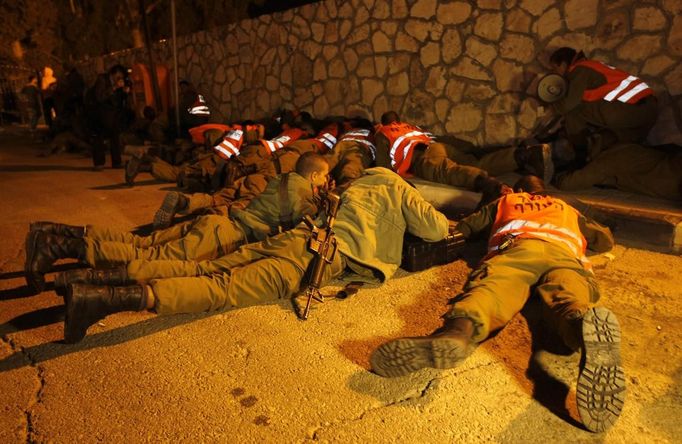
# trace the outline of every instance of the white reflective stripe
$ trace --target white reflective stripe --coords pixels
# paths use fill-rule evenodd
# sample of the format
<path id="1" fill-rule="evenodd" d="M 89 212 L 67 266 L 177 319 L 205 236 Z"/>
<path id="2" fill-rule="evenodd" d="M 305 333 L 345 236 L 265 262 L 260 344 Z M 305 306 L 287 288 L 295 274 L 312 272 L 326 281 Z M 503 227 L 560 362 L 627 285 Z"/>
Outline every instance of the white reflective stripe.
<path id="1" fill-rule="evenodd" d="M 369 136 L 370 132 L 369 130 L 354 130 L 346 133 L 342 136 L 342 140 L 347 136 Z"/>
<path id="2" fill-rule="evenodd" d="M 243 135 L 243 131 L 241 130 L 230 130 L 227 134 L 226 132 L 225 138 L 230 138 L 236 140 L 237 140 L 241 139 Z"/>
<path id="3" fill-rule="evenodd" d="M 197 106 L 189 109 L 189 113 L 192 114 L 210 114 L 210 111 L 208 107 L 203 105 L 201 106 Z"/>
<path id="4" fill-rule="evenodd" d="M 634 76 L 629 76 L 620 83 L 618 87 L 613 90 L 608 94 L 604 98 L 605 101 L 611 101 L 615 98 L 624 90 L 634 81 L 638 80 L 638 78 Z"/>
<path id="5" fill-rule="evenodd" d="M 264 140 L 264 141 L 266 145 L 270 150 L 271 152 L 275 152 L 277 150 L 277 146 L 272 141 Z"/>
<path id="6" fill-rule="evenodd" d="M 543 223 L 541 224 L 537 222 L 519 219 L 511 221 L 496 231 L 493 235 L 494 236 L 505 231 L 514 231 L 526 227 L 547 230 L 557 231 L 570 237 L 575 240 L 578 244 L 582 244 L 582 239 L 570 230 L 566 228 L 557 226 L 550 223 Z"/>
<path id="7" fill-rule="evenodd" d="M 336 144 L 336 138 L 330 134 L 326 133 L 321 135 L 321 136 L 317 139 L 323 143 L 330 149 Z"/>
<path id="8" fill-rule="evenodd" d="M 395 153 L 397 149 L 405 138 L 407 136 L 402 136 L 398 138 L 397 138 L 395 142 L 393 144 L 390 151 L 391 163 L 391 167 L 395 167 L 396 162 L 395 161 Z"/>
<path id="9" fill-rule="evenodd" d="M 650 87 L 645 82 L 641 82 L 641 83 L 637 85 L 633 88 L 628 91 L 618 98 L 618 100 L 625 103 L 626 102 L 640 92 Z"/>
<path id="10" fill-rule="evenodd" d="M 403 161 L 406 159 L 410 151 L 414 146 L 415 145 L 415 141 L 411 141 L 404 147 L 403 152 L 403 158 L 402 156 Z"/>
<path id="11" fill-rule="evenodd" d="M 215 150 L 219 152 L 219 154 L 223 154 L 227 159 L 231 158 L 234 155 L 238 155 L 238 150 L 233 146 L 226 141 L 223 141 L 222 143 L 214 147 L 214 151 Z"/>

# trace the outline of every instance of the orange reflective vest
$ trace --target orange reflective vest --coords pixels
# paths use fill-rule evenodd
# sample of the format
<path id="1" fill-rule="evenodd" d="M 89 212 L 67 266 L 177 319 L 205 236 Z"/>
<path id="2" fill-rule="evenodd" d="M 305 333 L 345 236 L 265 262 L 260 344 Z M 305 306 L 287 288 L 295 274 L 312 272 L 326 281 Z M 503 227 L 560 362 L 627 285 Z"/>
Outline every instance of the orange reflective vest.
<path id="1" fill-rule="evenodd" d="M 233 129 L 233 125 L 220 124 L 216 123 L 209 123 L 194 127 L 193 127 L 188 130 L 191 137 L 192 142 L 196 144 L 204 144 L 205 140 L 204 133 L 208 130 L 214 129 L 223 132 L 223 133 Z"/>
<path id="2" fill-rule="evenodd" d="M 213 149 L 217 155 L 226 160 L 230 159 L 233 156 L 239 155 L 240 149 L 246 140 L 246 132 L 255 131 L 262 135 L 264 130 L 263 126 L 259 124 L 247 125 L 244 128 L 242 125 L 234 124 L 231 130 L 226 133 L 223 138 Z"/>
<path id="3" fill-rule="evenodd" d="M 210 111 L 202 94 L 196 94 L 195 100 L 191 106 L 187 109 L 188 113 L 193 115 L 208 116 L 210 115 Z"/>
<path id="4" fill-rule="evenodd" d="M 569 68 L 569 72 L 580 66 L 593 70 L 603 75 L 605 79 L 605 83 L 599 87 L 583 91 L 583 101 L 592 102 L 601 100 L 610 101 L 618 100 L 623 103 L 633 104 L 646 97 L 655 93 L 647 84 L 637 77 L 629 74 L 628 73 L 598 61 L 582 59 L 572 64 Z"/>
<path id="5" fill-rule="evenodd" d="M 278 136 L 274 139 L 268 140 L 261 139 L 260 143 L 270 150 L 271 153 L 276 151 L 290 144 L 304 136 L 306 133 L 302 130 L 298 128 L 291 128 L 284 131 Z"/>
<path id="6" fill-rule="evenodd" d="M 351 141 L 359 143 L 365 146 L 369 151 L 374 161 L 376 158 L 376 148 L 374 144 L 374 139 L 373 135 L 370 130 L 364 129 L 351 129 L 343 134 L 340 138 L 339 142 L 347 141 Z"/>
<path id="7" fill-rule="evenodd" d="M 580 230 L 578 220 L 578 211 L 560 199 L 548 196 L 536 195 L 525 193 L 511 193 L 500 198 L 497 205 L 497 214 L 492 228 L 488 246 L 488 257 L 497 254 L 505 240 L 510 238 L 536 238 L 562 246 L 578 259 L 582 261 L 584 266 L 589 269 L 589 262 L 585 256 L 587 242 Z"/>
<path id="8" fill-rule="evenodd" d="M 429 133 L 425 132 L 419 127 L 405 123 L 399 122 L 394 122 L 387 125 L 383 125 L 378 129 L 378 133 L 384 135 L 389 141 L 391 165 L 392 169 L 400 175 L 405 175 L 409 169 L 414 151 L 415 147 L 420 144 L 424 144 L 428 145 L 432 140 Z"/>
<path id="9" fill-rule="evenodd" d="M 318 153 L 323 154 L 327 152 L 332 149 L 337 142 L 338 132 L 338 125 L 334 124 L 331 124 L 326 127 L 320 131 L 320 132 L 313 140 L 316 145 L 317 145 L 318 149 L 317 148 Z"/>

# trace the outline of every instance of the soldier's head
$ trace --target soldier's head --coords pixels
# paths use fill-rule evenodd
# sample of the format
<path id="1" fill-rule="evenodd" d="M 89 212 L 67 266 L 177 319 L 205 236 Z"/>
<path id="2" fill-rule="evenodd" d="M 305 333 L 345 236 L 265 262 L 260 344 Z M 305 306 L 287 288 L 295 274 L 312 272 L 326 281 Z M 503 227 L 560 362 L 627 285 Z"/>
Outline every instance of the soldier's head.
<path id="1" fill-rule="evenodd" d="M 540 177 L 532 175 L 527 175 L 521 177 L 513 186 L 515 193 L 524 192 L 532 194 L 543 194 L 546 190 L 545 183 Z"/>
<path id="2" fill-rule="evenodd" d="M 381 115 L 381 124 L 384 125 L 388 125 L 394 122 L 399 122 L 400 120 L 399 115 L 394 111 L 388 111 Z"/>
<path id="3" fill-rule="evenodd" d="M 296 173 L 307 179 L 316 187 L 323 187 L 327 182 L 329 171 L 329 165 L 325 158 L 321 155 L 313 152 L 308 152 L 300 156 L 295 166 Z"/>
<path id="4" fill-rule="evenodd" d="M 576 61 L 585 57 L 582 51 L 578 52 L 576 49 L 569 47 L 561 47 L 553 52 L 550 56 L 549 60 L 550 64 L 555 72 L 561 75 L 565 75 L 569 67 Z"/>

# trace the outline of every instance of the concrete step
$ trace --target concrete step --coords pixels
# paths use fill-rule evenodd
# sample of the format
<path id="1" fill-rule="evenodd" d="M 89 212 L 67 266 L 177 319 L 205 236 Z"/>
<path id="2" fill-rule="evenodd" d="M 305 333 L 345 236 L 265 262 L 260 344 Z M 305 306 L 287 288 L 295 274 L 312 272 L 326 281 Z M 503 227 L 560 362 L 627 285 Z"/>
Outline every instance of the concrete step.
<path id="1" fill-rule="evenodd" d="M 611 228 L 618 243 L 627 246 L 662 252 L 678 254 L 682 253 L 682 204 L 616 190 L 592 188 L 581 192 L 566 192 L 550 189 L 551 193 L 561 197 L 578 199 L 586 205 L 587 210 L 582 209 L 584 213 Z M 450 219 L 458 219 L 474 210 L 481 194 L 419 179 L 410 179 L 423 196 Z M 514 175 L 506 175 L 499 178 L 510 185 L 520 176 Z"/>

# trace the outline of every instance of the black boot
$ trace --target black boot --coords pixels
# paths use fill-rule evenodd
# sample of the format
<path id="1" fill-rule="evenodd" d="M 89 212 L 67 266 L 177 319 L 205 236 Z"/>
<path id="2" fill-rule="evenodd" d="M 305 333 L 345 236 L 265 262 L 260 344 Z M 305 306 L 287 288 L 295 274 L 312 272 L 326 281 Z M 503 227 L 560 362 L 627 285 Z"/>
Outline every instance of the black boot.
<path id="1" fill-rule="evenodd" d="M 40 231 L 32 231 L 27 235 L 26 242 L 26 251 L 25 274 L 28 288 L 37 293 L 42 292 L 45 286 L 44 274 L 51 271 L 52 266 L 57 259 L 70 258 L 84 260 L 86 255 L 86 243 L 84 239 L 64 237 L 53 235 Z"/>
<path id="2" fill-rule="evenodd" d="M 619 324 L 614 314 L 604 307 L 596 307 L 589 310 L 582 319 L 582 339 L 583 345 L 576 391 L 576 402 L 581 419 L 585 427 L 592 432 L 603 432 L 614 424 L 621 412 L 625 401 L 626 383 L 624 372 L 621 366 L 620 347 L 621 336 Z"/>
<path id="3" fill-rule="evenodd" d="M 172 223 L 176 213 L 187 208 L 188 204 L 188 199 L 184 194 L 172 191 L 167 193 L 161 206 L 154 216 L 153 223 L 154 229 L 161 229 L 168 228 Z"/>
<path id="4" fill-rule="evenodd" d="M 116 268 L 99 270 L 95 269 L 79 269 L 69 270 L 59 273 L 55 276 L 54 285 L 56 289 L 64 289 L 70 284 L 83 283 L 81 284 L 100 285 L 121 286 L 132 285 L 136 281 L 129 279 L 126 267 L 118 267 Z"/>
<path id="5" fill-rule="evenodd" d="M 45 221 L 31 222 L 29 231 L 41 231 L 50 234 L 74 238 L 82 238 L 86 236 L 86 232 L 87 230 L 85 226 L 76 226 Z"/>
<path id="6" fill-rule="evenodd" d="M 402 376 L 426 367 L 441 369 L 453 368 L 473 351 L 474 344 L 472 340 L 474 325 L 471 319 L 467 318 L 447 319 L 442 329 L 429 336 L 401 338 L 383 344 L 373 353 L 370 359 L 371 365 L 375 373 L 385 377 L 393 377 Z"/>
<path id="7" fill-rule="evenodd" d="M 519 167 L 523 172 L 537 176 L 543 179 L 544 183 L 550 183 L 554 173 L 554 166 L 552 158 L 552 152 L 550 144 L 538 144 L 525 147 L 519 147 L 515 152 L 515 159 Z"/>
<path id="8" fill-rule="evenodd" d="M 67 288 L 65 299 L 66 313 L 64 331 L 64 338 L 66 343 L 75 343 L 80 341 L 84 338 L 89 327 L 110 314 L 125 311 L 141 311 L 146 308 L 147 300 L 147 291 L 145 286 L 138 285 L 123 287 L 97 286 L 84 284 L 70 284 Z"/>

